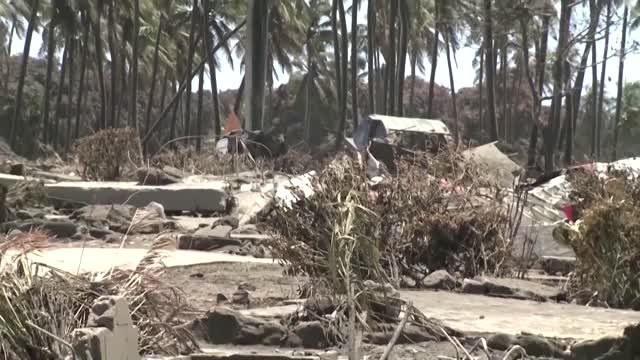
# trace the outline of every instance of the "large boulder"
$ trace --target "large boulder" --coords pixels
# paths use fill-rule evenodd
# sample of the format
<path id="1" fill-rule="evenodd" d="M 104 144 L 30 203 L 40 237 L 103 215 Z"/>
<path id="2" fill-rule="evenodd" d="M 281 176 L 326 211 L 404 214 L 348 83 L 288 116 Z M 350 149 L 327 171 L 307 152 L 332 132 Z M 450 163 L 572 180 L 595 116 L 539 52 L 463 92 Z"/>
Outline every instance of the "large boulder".
<path id="1" fill-rule="evenodd" d="M 428 289 L 443 290 L 454 290 L 457 286 L 457 280 L 445 270 L 438 270 L 428 275 L 422 282 L 423 287 Z"/>
<path id="2" fill-rule="evenodd" d="M 565 347 L 563 343 L 539 336 L 531 335 L 521 335 L 495 334 L 487 339 L 487 346 L 492 349 L 501 351 L 505 351 L 515 345 L 519 345 L 526 351 L 529 356 L 559 358 L 565 358 Z"/>

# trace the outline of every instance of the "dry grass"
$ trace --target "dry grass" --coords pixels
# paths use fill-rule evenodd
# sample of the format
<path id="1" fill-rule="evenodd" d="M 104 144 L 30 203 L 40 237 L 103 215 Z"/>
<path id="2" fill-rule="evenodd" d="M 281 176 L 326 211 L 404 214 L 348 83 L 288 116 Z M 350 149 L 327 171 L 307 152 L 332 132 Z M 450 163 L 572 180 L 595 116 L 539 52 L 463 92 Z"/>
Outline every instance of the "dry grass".
<path id="1" fill-rule="evenodd" d="M 144 259 L 135 271 L 114 270 L 111 274 L 89 274 L 75 275 L 32 262 L 26 258 L 28 254 L 47 247 L 48 236 L 38 233 L 23 233 L 4 239 L 0 248 L 3 270 L 0 274 L 0 357 L 8 359 L 63 359 L 72 352 L 69 346 L 71 331 L 85 325 L 92 304 L 99 297 L 105 295 L 120 295 L 128 300 L 134 325 L 140 330 L 139 348 L 142 354 L 161 354 L 176 355 L 190 352 L 198 348 L 190 332 L 182 327 L 181 316 L 189 309 L 181 292 L 161 282 L 158 277 L 163 270 L 154 259 L 153 251 Z"/>

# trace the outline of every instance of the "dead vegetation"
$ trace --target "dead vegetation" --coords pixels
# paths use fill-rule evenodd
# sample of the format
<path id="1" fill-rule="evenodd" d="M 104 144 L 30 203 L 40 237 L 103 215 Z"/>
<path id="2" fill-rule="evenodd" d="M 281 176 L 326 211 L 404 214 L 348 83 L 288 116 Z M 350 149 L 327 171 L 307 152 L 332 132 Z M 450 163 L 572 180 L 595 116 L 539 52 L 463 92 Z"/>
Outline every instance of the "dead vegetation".
<path id="1" fill-rule="evenodd" d="M 0 357 L 7 359 L 62 359 L 71 354 L 70 342 L 72 330 L 85 326 L 91 306 L 98 297 L 105 295 L 121 295 L 128 301 L 134 325 L 140 330 L 139 346 L 141 354 L 158 354 L 177 355 L 192 352 L 199 349 L 190 332 L 183 325 L 181 318 L 189 309 L 182 293 L 177 289 L 169 286 L 158 280 L 162 270 L 154 259 L 153 251 L 144 259 L 135 271 L 114 270 L 108 274 L 85 274 L 75 275 L 29 261 L 26 255 L 34 251 L 46 248 L 49 240 L 46 235 L 38 233 L 21 233 L 2 240 L 0 251 L 3 270 L 0 274 L 0 285 L 2 292 L 0 299 Z"/>
<path id="2" fill-rule="evenodd" d="M 577 261 L 575 273 L 572 279 L 572 293 L 580 302 L 613 307 L 629 307 L 640 310 L 640 179 L 624 171 L 611 171 L 606 178 L 594 172 L 584 171 L 571 175 L 570 179 L 573 189 L 570 197 L 573 201 L 579 220 L 575 226 L 566 225 L 560 230 L 563 234 L 562 238 L 574 249 Z"/>
<path id="3" fill-rule="evenodd" d="M 141 148 L 139 137 L 134 129 L 128 128 L 122 128 L 118 129 L 111 129 L 101 130 L 92 135 L 79 139 L 74 148 L 74 153 L 80 167 L 79 172 L 83 178 L 87 180 L 106 181 L 112 181 L 120 179 L 125 174 L 133 173 L 140 164 L 142 159 Z"/>

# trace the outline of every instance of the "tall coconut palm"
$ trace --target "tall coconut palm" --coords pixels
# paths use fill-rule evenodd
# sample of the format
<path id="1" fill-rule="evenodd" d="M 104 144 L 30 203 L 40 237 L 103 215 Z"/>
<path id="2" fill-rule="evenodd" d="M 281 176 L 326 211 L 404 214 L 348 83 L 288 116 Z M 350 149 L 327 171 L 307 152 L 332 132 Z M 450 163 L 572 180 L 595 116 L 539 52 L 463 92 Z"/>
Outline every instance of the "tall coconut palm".
<path id="1" fill-rule="evenodd" d="M 21 118 L 21 114 L 23 97 L 24 87 L 28 63 L 29 59 L 29 55 L 33 33 L 37 26 L 39 5 L 39 0 L 31 0 L 29 4 L 29 9 L 28 26 L 27 28 L 23 52 L 17 91 L 15 99 L 14 114 L 12 121 L 9 141 L 11 146 L 15 147 L 17 139 L 18 128 Z"/>
<path id="2" fill-rule="evenodd" d="M 493 28 L 492 5 L 492 0 L 484 0 L 484 18 L 485 34 L 484 34 L 486 49 L 485 48 L 486 57 L 485 61 L 486 73 L 488 112 L 487 114 L 488 118 L 490 134 L 490 140 L 494 141 L 498 139 L 498 127 L 496 115 L 495 88 L 495 58 L 493 38 Z"/>
<path id="3" fill-rule="evenodd" d="M 625 3 L 624 7 L 622 31 L 619 59 L 618 78 L 616 102 L 615 120 L 612 151 L 612 160 L 617 160 L 617 151 L 619 134 L 621 122 L 622 105 L 622 101 L 624 94 L 624 69 L 625 61 L 626 39 L 628 30 L 629 18 L 629 5 Z"/>
<path id="4" fill-rule="evenodd" d="M 604 104 L 606 68 L 607 66 L 610 29 L 613 13 L 613 0 L 606 0 L 606 21 L 604 31 L 604 41 L 603 58 L 602 62 L 599 88 L 598 105 L 596 116 L 597 131 L 596 134 L 596 156 L 599 160 L 601 156 L 602 135 Z"/>

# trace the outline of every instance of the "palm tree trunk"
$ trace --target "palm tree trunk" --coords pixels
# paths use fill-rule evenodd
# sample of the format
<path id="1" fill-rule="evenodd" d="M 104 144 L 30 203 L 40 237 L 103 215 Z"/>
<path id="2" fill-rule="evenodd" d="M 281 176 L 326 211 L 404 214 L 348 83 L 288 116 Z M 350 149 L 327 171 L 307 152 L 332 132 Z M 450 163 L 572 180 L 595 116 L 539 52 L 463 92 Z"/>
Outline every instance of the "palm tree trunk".
<path id="1" fill-rule="evenodd" d="M 347 27 L 347 21 L 346 12 L 344 6 L 344 1 L 338 1 L 338 11 L 340 19 L 341 37 L 341 52 L 344 56 L 341 58 L 342 74 L 343 77 L 342 82 L 343 86 L 342 99 L 341 105 L 342 105 L 341 113 L 345 119 L 345 126 L 346 124 L 347 109 L 348 89 L 348 73 L 349 61 L 348 51 L 349 39 Z M 344 133 L 340 133 L 339 136 L 342 137 Z"/>
<path id="2" fill-rule="evenodd" d="M 172 115 L 172 122 L 171 120 L 169 139 L 170 141 L 176 139 L 176 131 L 178 119 L 178 112 L 180 108 L 180 98 L 182 98 L 178 95 L 180 94 L 179 90 L 175 90 L 174 93 L 174 97 L 177 100 L 172 103 L 174 105 Z M 176 143 L 172 143 L 172 149 L 175 144 Z M 151 134 L 148 131 L 147 135 Z"/>
<path id="3" fill-rule="evenodd" d="M 342 108 L 342 93 L 343 89 L 342 78 L 341 43 L 338 28 L 338 24 L 339 20 L 338 15 L 338 2 L 342 0 L 332 0 L 331 17 L 331 21 L 333 40 L 334 57 L 336 77 L 336 92 L 338 100 L 337 108 L 338 112 L 338 134 L 342 134 L 346 125 L 342 123 L 344 118 L 340 112 Z M 342 141 L 341 136 L 336 136 L 336 144 L 339 145 Z"/>
<path id="4" fill-rule="evenodd" d="M 431 61 L 431 70 L 429 84 L 429 89 L 427 107 L 427 118 L 433 118 L 433 103 L 435 88 L 435 79 L 437 66 L 438 52 L 439 32 L 437 24 L 434 33 L 434 42 L 432 50 Z"/>
<path id="5" fill-rule="evenodd" d="M 520 21 L 522 40 L 523 63 L 526 77 L 529 85 L 530 91 L 533 97 L 533 110 L 531 118 L 531 130 L 529 142 L 527 165 L 527 170 L 534 168 L 536 161 L 536 155 L 541 107 L 541 102 L 540 98 L 543 90 L 543 86 L 536 87 L 534 79 L 529 66 L 529 45 L 528 34 L 529 18 L 522 18 Z M 546 53 L 549 19 L 545 16 L 543 19 L 543 33 L 540 46 L 535 49 L 540 52 L 536 54 L 536 71 L 535 78 L 540 82 L 544 80 L 544 68 L 546 60 Z"/>
<path id="6" fill-rule="evenodd" d="M 397 82 L 398 92 L 396 108 L 398 116 L 404 116 L 404 87 L 406 60 L 408 51 L 409 31 L 409 16 L 406 1 L 400 1 L 399 3 L 401 18 L 400 51 L 398 55 L 398 73 Z"/>
<path id="7" fill-rule="evenodd" d="M 50 103 L 50 94 L 52 79 L 52 75 L 55 51 L 55 29 L 54 22 L 50 21 L 47 31 L 47 66 L 45 80 L 42 113 L 42 127 L 43 125 L 42 140 L 45 145 L 50 141 L 49 137 L 50 127 L 49 121 Z"/>
<path id="8" fill-rule="evenodd" d="M 195 35 L 198 16 L 198 0 L 193 0 L 193 6 L 191 14 L 191 22 L 188 40 L 189 44 L 188 51 L 188 55 L 185 73 L 185 75 L 190 74 L 192 70 L 195 47 Z M 185 118 L 184 117 L 185 136 L 191 136 L 191 100 L 192 88 L 191 81 L 188 81 L 185 93 L 185 103 L 184 103 L 186 110 L 184 114 Z M 191 140 L 187 138 L 185 143 L 190 144 Z"/>
<path id="9" fill-rule="evenodd" d="M 54 148 L 57 149 L 60 141 L 59 134 L 59 123 L 60 119 L 61 105 L 62 95 L 64 91 L 64 85 L 67 66 L 69 59 L 69 39 L 66 39 L 65 45 L 62 56 L 62 61 L 60 73 L 60 78 L 56 100 L 54 116 L 54 125 L 52 137 L 50 140 Z"/>
<path id="10" fill-rule="evenodd" d="M 203 96 L 204 88 L 203 90 L 204 82 L 204 77 L 205 67 L 203 66 L 200 71 L 199 78 L 198 87 L 197 110 L 197 119 L 196 130 L 197 134 L 196 141 L 196 151 L 199 153 L 201 150 L 201 144 L 203 133 Z"/>
<path id="11" fill-rule="evenodd" d="M 33 32 L 36 24 L 38 9 L 38 0 L 34 0 L 32 4 L 31 12 L 26 35 L 21 66 L 20 74 L 18 82 L 18 85 L 14 108 L 14 114 L 12 122 L 9 141 L 12 148 L 15 148 L 17 140 L 18 126 L 21 115 L 23 96 L 24 85 L 25 81 L 29 57 L 29 53 Z"/>
<path id="12" fill-rule="evenodd" d="M 116 28 L 114 11 L 115 0 L 112 0 L 109 5 L 108 14 L 108 21 L 107 38 L 110 55 L 110 83 L 111 81 L 110 89 L 109 114 L 108 112 L 109 123 L 111 127 L 116 127 L 116 104 L 118 100 L 118 65 L 117 67 L 118 57 L 115 41 L 115 36 Z"/>
<path id="13" fill-rule="evenodd" d="M 159 24 L 155 41 L 153 62 L 151 82 L 147 104 L 145 120 L 145 132 L 149 131 L 151 116 L 151 112 L 153 105 L 157 80 L 159 57 L 159 47 L 162 34 L 163 21 L 162 18 L 159 22 Z"/>
<path id="14" fill-rule="evenodd" d="M 122 55 L 120 61 L 121 68 L 119 73 L 120 79 L 120 92 L 119 99 L 117 102 L 117 108 L 115 120 L 113 127 L 117 128 L 120 127 L 121 119 L 128 91 L 128 80 L 127 65 L 132 64 L 128 60 L 127 55 L 125 51 L 121 51 Z M 123 39 L 123 49 L 126 48 L 126 40 Z"/>
<path id="15" fill-rule="evenodd" d="M 358 76 L 358 69 L 357 62 L 358 64 L 357 53 L 358 49 L 357 38 L 357 28 L 358 0 L 353 0 L 352 5 L 351 41 L 351 69 L 352 109 L 353 125 L 355 130 L 358 124 L 358 90 L 357 88 L 358 84 L 357 80 Z M 312 81 L 308 81 L 308 86 L 309 86 Z"/>
<path id="16" fill-rule="evenodd" d="M 138 41 L 140 25 L 140 13 L 139 4 L 140 0 L 133 0 L 134 6 L 134 27 L 132 35 L 132 82 L 131 87 L 132 89 L 130 102 L 129 121 L 129 126 L 137 131 L 138 130 L 137 111 L 137 98 L 138 76 L 138 66 L 139 56 Z M 195 1 L 197 4 L 197 0 L 193 0 Z"/>
<path id="17" fill-rule="evenodd" d="M 446 54 L 448 66 L 451 92 L 452 102 L 453 126 L 454 138 L 455 144 L 458 145 L 460 139 L 457 113 L 456 94 L 450 53 L 451 51 L 450 49 L 449 32 L 445 32 L 445 38 Z"/>
<path id="18" fill-rule="evenodd" d="M 80 70 L 79 89 L 78 96 L 76 104 L 76 113 L 75 126 L 73 138 L 78 139 L 79 135 L 80 123 L 82 111 L 82 103 L 84 94 L 85 80 L 86 71 L 87 65 L 87 61 L 89 50 L 89 45 L 88 41 L 89 35 L 89 27 L 85 25 L 82 43 L 82 50 Z M 86 16 L 84 13 L 81 15 L 82 19 L 82 23 L 86 25 Z"/>
<path id="19" fill-rule="evenodd" d="M 396 92 L 397 88 L 396 75 L 397 68 L 396 57 L 397 59 L 396 50 L 396 28 L 398 4 L 398 0 L 389 0 L 390 7 L 389 34 L 388 42 L 389 48 L 387 72 L 389 79 L 389 88 L 388 86 L 389 95 L 388 102 L 389 100 L 388 113 L 391 115 L 395 115 Z"/>
<path id="20" fill-rule="evenodd" d="M 376 113 L 375 90 L 375 76 L 377 75 L 374 69 L 375 65 L 374 53 L 376 22 L 376 0 L 368 0 L 367 19 L 367 54 L 368 76 L 368 89 L 369 111 L 370 115 Z"/>
<path id="21" fill-rule="evenodd" d="M 555 150 L 557 146 L 561 117 L 562 103 L 564 88 L 565 59 L 568 52 L 569 30 L 571 13 L 570 0 L 561 0 L 561 9 L 560 18 L 559 35 L 556 59 L 554 63 L 554 79 L 552 105 L 551 106 L 552 111 L 549 123 L 545 126 L 543 131 L 545 144 L 545 171 L 548 173 L 554 170 L 555 166 Z"/>
<path id="22" fill-rule="evenodd" d="M 245 55 L 245 74 L 246 78 L 245 89 L 246 95 L 245 110 L 245 128 L 248 130 L 260 130 L 262 127 L 264 96 L 266 80 L 266 61 L 268 54 L 267 38 L 268 30 L 270 8 L 267 2 L 259 0 L 248 0 L 248 18 L 247 39 L 248 45 Z"/>
<path id="23" fill-rule="evenodd" d="M 505 35 L 502 40 L 502 45 L 500 51 L 501 74 L 502 80 L 502 123 L 503 139 L 508 142 L 508 115 L 507 111 L 508 105 L 508 98 L 507 94 L 508 92 L 507 88 L 508 84 L 508 65 L 507 42 L 508 40 Z"/>
<path id="24" fill-rule="evenodd" d="M 67 110 L 65 113 L 66 115 L 66 126 L 65 143 L 65 153 L 68 153 L 71 141 L 71 130 L 72 120 L 71 113 L 73 96 L 75 68 L 75 62 L 74 62 L 76 50 L 76 42 L 73 38 L 70 40 L 69 61 L 68 59 L 69 74 L 69 84 Z"/>
<path id="25" fill-rule="evenodd" d="M 93 25 L 94 29 L 96 64 L 96 70 L 98 78 L 100 102 L 99 129 L 106 129 L 106 94 L 103 67 L 103 56 L 101 26 L 101 21 L 103 4 L 103 0 L 97 0 L 97 17 L 95 22 Z"/>
<path id="26" fill-rule="evenodd" d="M 597 63 L 598 61 L 596 51 L 596 44 L 595 40 L 592 44 L 591 56 L 592 58 L 592 84 L 591 115 L 592 117 L 591 122 L 591 158 L 594 158 L 596 156 L 597 144 L 597 137 L 598 139 L 597 130 L 597 116 L 598 108 L 597 110 L 598 98 L 598 84 Z"/>
<path id="27" fill-rule="evenodd" d="M 245 85 L 245 77 L 243 74 L 243 77 L 239 86 L 238 89 L 234 105 L 234 111 L 235 115 L 240 114 L 240 110 L 242 103 L 244 93 Z"/>
<path id="28" fill-rule="evenodd" d="M 169 87 L 169 70 L 165 70 L 164 72 L 162 85 L 162 89 L 160 101 L 160 109 L 164 109 L 165 105 L 167 90 Z M 148 133 L 148 128 L 147 131 Z"/>
<path id="29" fill-rule="evenodd" d="M 416 117 L 415 100 L 416 73 L 417 61 L 418 55 L 417 50 L 414 49 L 411 56 L 410 60 L 411 64 L 411 84 L 409 98 L 409 117 Z"/>
<path id="30" fill-rule="evenodd" d="M 12 15 L 12 22 L 9 34 L 6 56 L 7 54 L 7 62 L 5 78 L 6 80 L 4 84 L 4 94 L 8 96 L 8 89 L 9 79 L 11 79 L 11 63 L 12 65 L 11 56 L 11 50 L 13 39 L 15 32 L 16 28 L 17 18 L 15 15 Z"/>
<path id="31" fill-rule="evenodd" d="M 603 116 L 604 109 L 605 85 L 606 68 L 608 57 L 608 52 L 610 33 L 610 27 L 613 13 L 612 8 L 612 0 L 607 1 L 606 21 L 605 28 L 604 45 L 603 56 L 600 79 L 601 79 L 599 91 L 597 118 L 597 138 L 596 153 L 597 159 L 601 159 L 602 132 L 603 124 L 604 121 Z"/>
<path id="32" fill-rule="evenodd" d="M 479 70 L 479 118 L 481 130 L 480 138 L 480 142 L 484 144 L 484 139 L 486 131 L 486 126 L 484 116 L 484 90 L 483 86 L 484 70 L 484 43 L 482 44 L 479 50 L 480 65 Z"/>
<path id="33" fill-rule="evenodd" d="M 617 150 L 620 126 L 621 120 L 623 92 L 624 86 L 624 66 L 626 46 L 626 40 L 628 28 L 629 12 L 629 6 L 625 5 L 623 17 L 622 36 L 621 40 L 619 65 L 618 72 L 618 80 L 616 102 L 615 122 L 613 140 L 612 161 L 617 160 Z"/>
<path id="34" fill-rule="evenodd" d="M 574 85 L 573 90 L 573 112 L 572 110 L 574 130 L 577 124 L 577 120 L 579 113 L 586 70 L 588 66 L 589 56 L 594 41 L 600 14 L 603 6 L 603 1 L 589 0 L 590 14 L 590 18 L 588 28 L 589 34 L 588 32 L 589 39 L 585 45 L 582 55 L 580 64 Z"/>
<path id="35" fill-rule="evenodd" d="M 495 90 L 494 71 L 495 73 L 495 59 L 493 39 L 492 0 L 484 0 L 485 14 L 485 34 L 486 56 L 486 74 L 488 110 L 488 116 L 490 132 L 490 140 L 493 141 L 498 140 L 498 127 L 496 115 Z"/>
<path id="36" fill-rule="evenodd" d="M 203 1 L 203 9 L 204 13 L 203 20 L 204 46 L 205 56 L 208 62 L 213 106 L 214 128 L 215 134 L 218 138 L 221 134 L 220 105 L 219 102 L 215 59 L 211 50 L 213 45 L 213 41 L 209 27 L 209 14 L 210 10 L 208 1 Z"/>

